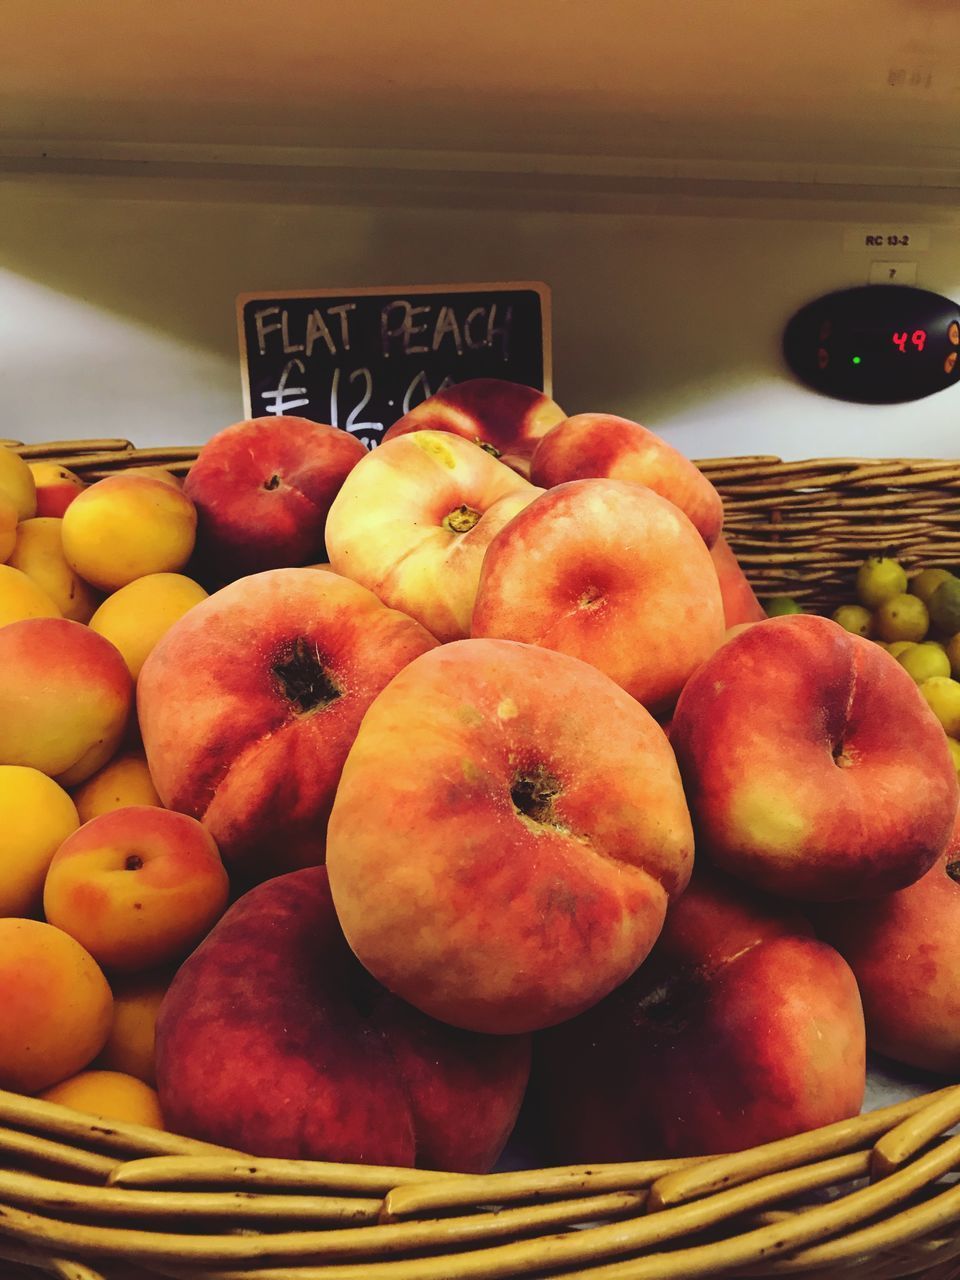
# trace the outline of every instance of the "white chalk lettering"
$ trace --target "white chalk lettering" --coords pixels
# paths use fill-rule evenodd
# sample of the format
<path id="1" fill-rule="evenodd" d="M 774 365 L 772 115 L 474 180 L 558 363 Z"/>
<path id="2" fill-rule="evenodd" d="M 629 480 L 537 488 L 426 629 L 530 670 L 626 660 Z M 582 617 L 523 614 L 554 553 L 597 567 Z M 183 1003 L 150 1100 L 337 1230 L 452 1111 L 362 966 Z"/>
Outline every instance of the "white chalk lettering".
<path id="1" fill-rule="evenodd" d="M 312 356 L 314 345 L 318 340 L 322 340 L 330 355 L 337 355 L 337 349 L 335 343 L 327 325 L 320 311 L 315 307 L 308 318 L 306 329 L 306 348 L 305 353 L 308 357 Z"/>
<path id="2" fill-rule="evenodd" d="M 285 308 L 281 315 L 281 329 L 284 354 L 294 354 L 299 352 L 303 352 L 304 348 L 303 344 L 291 344 L 289 333 L 289 316 Z"/>
<path id="3" fill-rule="evenodd" d="M 409 412 L 413 406 L 429 398 L 433 394 L 425 371 L 421 370 L 409 383 L 402 400 L 402 411 L 404 415 Z M 418 389 L 420 394 L 417 396 Z"/>
<path id="4" fill-rule="evenodd" d="M 384 428 L 382 423 L 369 421 L 361 421 L 359 416 L 369 403 L 373 394 L 373 380 L 371 371 L 366 366 L 352 371 L 349 380 L 352 385 L 358 378 L 363 381 L 364 387 L 363 393 L 360 401 L 348 415 L 345 428 L 349 432 L 353 433 L 372 430 L 382 434 Z M 370 437 L 361 437 L 369 449 Z"/>
<path id="5" fill-rule="evenodd" d="M 352 434 L 363 432 L 376 432 L 377 440 L 384 430 L 384 423 L 360 420 L 360 416 L 372 399 L 374 390 L 372 373 L 369 368 L 363 367 L 353 370 L 349 375 L 348 380 L 351 385 L 360 380 L 362 384 L 361 398 L 348 413 L 343 429 Z M 329 424 L 339 428 L 341 412 L 340 398 L 342 382 L 342 373 L 339 365 L 333 369 L 331 378 Z M 369 449 L 373 437 L 357 435 Z"/>
<path id="6" fill-rule="evenodd" d="M 279 314 L 279 307 L 273 306 L 255 312 L 254 319 L 260 355 L 266 355 L 266 337 L 268 333 L 279 331 L 281 327 L 279 323 L 265 324 L 267 316 L 275 316 Z"/>
<path id="7" fill-rule="evenodd" d="M 384 358 L 389 358 L 391 354 L 390 343 L 392 339 L 402 338 L 404 331 L 404 325 L 409 316 L 410 305 L 407 301 L 398 300 L 382 307 L 380 320 L 381 340 L 381 350 Z M 398 310 L 400 311 L 399 323 L 391 324 L 391 315 Z"/>
<path id="8" fill-rule="evenodd" d="M 350 302 L 327 308 L 329 315 L 338 317 L 340 324 L 340 338 L 342 351 L 350 351 L 349 316 L 349 312 L 354 311 L 357 304 Z"/>
<path id="9" fill-rule="evenodd" d="M 382 353 L 386 359 L 392 354 L 389 348 L 391 339 L 399 339 L 402 344 L 402 354 L 426 354 L 430 348 L 424 344 L 414 344 L 411 340 L 414 336 L 425 333 L 429 327 L 427 321 L 415 325 L 414 318 L 429 312 L 430 307 L 425 305 L 414 307 L 406 300 L 397 300 L 381 309 L 381 339 Z M 400 320 L 394 324 L 390 324 L 390 313 L 400 310 Z"/>
<path id="10" fill-rule="evenodd" d="M 485 310 L 484 306 L 478 306 L 469 312 L 464 323 L 463 330 L 466 346 L 473 350 L 481 349 L 488 343 L 485 329 L 479 338 L 474 335 L 474 324 L 478 319 L 482 322 L 485 316 Z"/>
<path id="11" fill-rule="evenodd" d="M 513 305 L 508 305 L 505 311 L 503 319 L 500 325 L 496 324 L 497 302 L 491 304 L 488 320 L 486 344 L 492 351 L 496 337 L 500 339 L 502 359 L 506 362 L 509 358 L 509 347 L 513 313 Z"/>
<path id="12" fill-rule="evenodd" d="M 426 321 L 421 324 L 413 324 L 414 316 L 424 315 L 430 311 L 430 306 L 409 307 L 408 317 L 404 332 L 404 354 L 427 354 L 430 348 L 425 344 L 413 344 L 409 341 L 412 336 L 425 333 L 429 327 Z"/>
<path id="13" fill-rule="evenodd" d="M 306 386 L 291 387 L 287 384 L 295 368 L 302 378 L 305 372 L 304 363 L 297 358 L 288 362 L 284 368 L 275 390 L 262 392 L 260 397 L 264 400 L 267 413 L 279 416 L 288 413 L 294 409 L 303 407 L 309 404 Z"/>
<path id="14" fill-rule="evenodd" d="M 446 336 L 451 336 L 457 355 L 462 356 L 463 352 L 462 340 L 459 325 L 453 308 L 444 304 L 440 309 L 434 329 L 432 344 L 432 350 L 437 351 Z"/>

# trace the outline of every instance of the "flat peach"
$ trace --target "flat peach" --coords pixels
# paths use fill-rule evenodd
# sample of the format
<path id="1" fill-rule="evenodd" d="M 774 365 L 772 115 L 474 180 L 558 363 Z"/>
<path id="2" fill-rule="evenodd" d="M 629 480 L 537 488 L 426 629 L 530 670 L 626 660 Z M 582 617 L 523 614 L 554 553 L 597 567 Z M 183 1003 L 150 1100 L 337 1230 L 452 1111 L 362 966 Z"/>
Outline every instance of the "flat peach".
<path id="1" fill-rule="evenodd" d="M 960 961 L 956 944 L 960 931 L 960 814 L 945 851 L 926 875 L 902 890 L 852 903 L 819 907 L 814 917 L 818 932 L 842 954 L 854 971 L 863 1000 L 868 1043 L 876 1052 L 913 1067 L 954 1077 L 960 1069 Z"/>
<path id="2" fill-rule="evenodd" d="M 866 898 L 908 886 L 929 870 L 947 844 L 960 797 L 956 772 L 941 728 L 911 677 L 888 652 L 826 618 L 799 614 L 772 618 L 750 626 L 724 644 L 690 677 L 677 703 L 670 734 L 696 829 L 698 852 L 750 885 L 784 897 L 824 902 Z"/>
<path id="3" fill-rule="evenodd" d="M 706 871 L 700 864 L 684 894 L 672 904 L 662 934 L 649 958 L 622 986 L 588 1012 L 536 1037 L 534 1076 L 528 1096 L 531 1111 L 537 1115 L 552 1161 L 609 1162 L 726 1153 L 770 1142 L 857 1116 L 865 1092 L 865 1030 L 860 998 L 852 970 L 835 950 L 815 938 L 807 920 L 735 882 Z"/>
<path id="4" fill-rule="evenodd" d="M 407 662 L 435 645 L 434 639 L 412 618 L 384 606 L 374 594 L 345 577 L 312 568 L 287 568 L 251 575 L 224 587 L 186 613 L 158 643 L 142 668 L 137 689 L 140 727 L 151 774 L 163 804 L 204 821 L 229 867 L 255 879 L 323 861 L 326 824 L 342 765 L 363 716 L 374 696 Z"/>
<path id="5" fill-rule="evenodd" d="M 535 484 L 548 488 L 571 481 L 592 478 L 607 478 L 642 485 L 651 489 L 681 508 L 709 546 L 713 546 L 724 523 L 722 501 L 716 489 L 694 463 L 652 431 L 628 419 L 605 413 L 583 413 L 566 419 L 554 427 L 539 443 L 531 465 L 531 479 Z"/>
<path id="6" fill-rule="evenodd" d="M 497 378 L 474 378 L 445 389 L 428 398 L 389 427 L 383 438 L 383 443 L 414 431 L 429 430 L 450 432 L 476 442 L 495 457 L 526 477 L 530 475 L 530 461 L 541 438 L 566 416 L 556 402 L 535 388 Z"/>
<path id="7" fill-rule="evenodd" d="M 697 530 L 678 507 L 646 487 L 614 480 L 590 479 L 560 484 L 529 503 L 492 539 L 484 557 L 472 618 L 472 634 L 540 645 L 572 655 L 598 668 L 654 713 L 670 709 L 691 672 L 714 651 L 724 635 L 722 598 L 710 554 Z"/>
<path id="8" fill-rule="evenodd" d="M 380 445 L 353 469 L 330 508 L 326 526 L 326 543 L 332 569 L 357 581 L 375 593 L 387 606 L 408 613 L 441 641 L 467 637 L 484 554 L 495 534 L 540 491 L 473 442 L 454 434 L 430 429 L 400 435 Z"/>
<path id="9" fill-rule="evenodd" d="M 723 601 L 725 624 L 728 629 L 742 623 L 750 623 L 763 620 L 767 615 L 724 534 L 720 533 L 710 550 L 717 574 Z"/>
<path id="10" fill-rule="evenodd" d="M 197 506 L 199 521 L 197 551 L 206 578 L 219 585 L 253 573 L 281 567 L 297 567 L 324 558 L 324 528 L 330 506 L 348 473 L 367 455 L 364 444 L 344 430 L 291 415 L 267 416 L 242 421 L 223 429 L 204 444 L 184 483 L 184 491 Z"/>
<path id="11" fill-rule="evenodd" d="M 515 1122 L 529 1073 L 530 1038 L 475 1035 L 428 1019 L 378 985 L 349 951 L 332 905 L 325 867 L 310 867 L 268 880 L 240 897 L 176 973 L 158 1016 L 156 1043 L 158 1092 L 168 1124 L 178 1133 L 267 1157 L 388 1164 L 475 1173 L 487 1172 L 495 1162 Z"/>
<path id="12" fill-rule="evenodd" d="M 537 646 L 496 639 L 453 641 L 414 660 L 389 683 L 368 709 L 344 767 L 329 823 L 327 863 L 333 900 L 348 943 L 365 967 L 392 991 L 430 1016 L 466 1029 L 500 1034 L 533 1030 L 571 1017 L 602 997 L 638 967 L 659 935 L 669 899 L 682 891 L 691 871 L 693 844 L 689 816 L 671 746 L 650 714 L 607 676 L 573 657 Z"/>

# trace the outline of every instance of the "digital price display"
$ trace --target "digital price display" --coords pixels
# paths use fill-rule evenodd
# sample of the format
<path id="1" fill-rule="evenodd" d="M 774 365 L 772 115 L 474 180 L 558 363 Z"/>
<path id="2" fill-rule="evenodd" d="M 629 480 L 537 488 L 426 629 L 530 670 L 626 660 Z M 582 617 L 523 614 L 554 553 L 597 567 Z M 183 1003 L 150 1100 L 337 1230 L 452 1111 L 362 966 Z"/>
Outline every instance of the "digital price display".
<path id="1" fill-rule="evenodd" d="M 915 400 L 944 389 L 960 380 L 960 305 L 944 296 L 905 285 L 868 285 L 835 292 L 814 301 L 795 314 L 786 327 L 783 340 L 784 359 L 796 376 L 809 386 L 829 396 L 864 403 L 891 403 Z"/>

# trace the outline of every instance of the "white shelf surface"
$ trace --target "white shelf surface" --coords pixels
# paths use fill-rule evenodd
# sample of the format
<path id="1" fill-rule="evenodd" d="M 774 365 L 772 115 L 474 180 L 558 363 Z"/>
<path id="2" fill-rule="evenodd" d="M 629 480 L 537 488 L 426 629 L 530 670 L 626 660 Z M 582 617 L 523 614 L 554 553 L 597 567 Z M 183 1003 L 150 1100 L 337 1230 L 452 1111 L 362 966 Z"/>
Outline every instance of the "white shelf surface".
<path id="1" fill-rule="evenodd" d="M 922 189 L 960 186 L 960 5 L 948 0 L 541 0 L 260 0 L 42 0 L 5 0 L 0 62 L 0 159 L 8 168 L 159 163 L 379 171 L 464 171 L 617 180 L 851 183 Z"/>

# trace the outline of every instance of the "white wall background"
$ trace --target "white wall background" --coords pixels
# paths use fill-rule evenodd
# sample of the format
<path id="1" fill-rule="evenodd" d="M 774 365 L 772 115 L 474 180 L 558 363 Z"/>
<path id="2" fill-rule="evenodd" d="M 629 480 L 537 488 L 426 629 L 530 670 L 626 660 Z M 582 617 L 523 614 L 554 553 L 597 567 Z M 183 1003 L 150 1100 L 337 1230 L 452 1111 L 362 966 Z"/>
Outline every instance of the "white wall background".
<path id="1" fill-rule="evenodd" d="M 781 364 L 780 331 L 794 310 L 822 292 L 867 281 L 872 254 L 844 248 L 844 231 L 861 226 L 929 228 L 929 249 L 881 255 L 917 262 L 916 284 L 960 299 L 960 210 L 935 202 L 911 204 L 757 191 L 687 192 L 679 184 L 627 195 L 510 189 L 495 182 L 472 190 L 444 184 L 418 191 L 415 174 L 404 191 L 339 189 L 331 175 L 319 186 L 260 179 L 22 174 L 0 182 L 0 436 L 27 441 L 121 436 L 137 444 L 198 444 L 242 414 L 234 298 L 245 291 L 518 279 L 543 280 L 553 289 L 554 395 L 569 413 L 602 409 L 642 421 L 694 457 L 772 452 L 791 459 L 812 456 L 960 456 L 960 391 L 957 387 L 908 405 L 868 407 L 827 400 L 797 385 Z"/>

